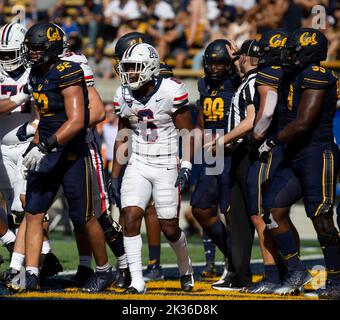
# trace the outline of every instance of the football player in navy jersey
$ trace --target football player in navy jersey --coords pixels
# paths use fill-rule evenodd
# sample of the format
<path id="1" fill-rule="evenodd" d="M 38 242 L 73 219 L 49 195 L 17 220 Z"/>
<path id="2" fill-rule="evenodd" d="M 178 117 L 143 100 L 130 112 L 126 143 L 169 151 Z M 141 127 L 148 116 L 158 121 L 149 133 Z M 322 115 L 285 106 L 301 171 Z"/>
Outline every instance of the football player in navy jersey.
<path id="1" fill-rule="evenodd" d="M 311 280 L 311 276 L 299 258 L 298 252 L 287 216 L 286 208 L 291 205 L 302 195 L 306 212 L 313 224 L 323 251 L 327 273 L 327 280 L 326 289 L 320 292 L 321 297 L 340 298 L 340 267 L 339 232 L 336 228 L 333 221 L 333 209 L 336 179 L 338 168 L 338 148 L 334 142 L 333 130 L 333 121 L 337 100 L 337 79 L 333 72 L 321 66 L 320 62 L 327 58 L 328 41 L 324 34 L 317 30 L 310 28 L 304 28 L 293 32 L 287 43 L 287 48 L 283 50 L 282 63 L 287 75 L 285 82 L 285 88 L 287 92 L 287 111 L 284 117 L 286 124 L 279 132 L 264 142 L 259 149 L 260 157 L 265 162 L 270 151 L 280 145 L 286 146 L 286 161 L 284 171 L 278 170 L 273 178 L 268 195 L 269 200 L 265 202 L 270 214 L 267 224 L 278 248 L 286 263 L 288 270 L 283 286 L 274 291 L 279 294 L 288 294 L 299 290 L 303 285 Z"/>
<path id="2" fill-rule="evenodd" d="M 219 128 L 222 132 L 226 132 L 228 125 L 228 116 L 232 97 L 237 86 L 236 82 L 232 78 L 234 68 L 233 63 L 226 46 L 230 46 L 229 40 L 219 39 L 210 43 L 207 47 L 204 53 L 203 60 L 205 76 L 198 81 L 198 88 L 200 95 L 200 106 L 197 125 L 202 131 L 207 129 L 211 131 L 212 135 L 216 135 Z M 193 210 L 193 215 L 200 224 L 206 233 L 222 252 L 226 258 L 229 275 L 229 283 L 225 287 L 231 286 L 231 281 L 236 281 L 230 279 L 234 274 L 231 251 L 230 234 L 228 234 L 226 227 L 220 219 L 217 213 L 218 206 L 221 213 L 226 216 L 229 210 L 231 194 L 230 177 L 230 171 L 232 158 L 230 153 L 225 153 L 223 160 L 223 169 L 222 173 L 215 175 L 209 174 L 208 170 L 217 164 L 209 164 L 204 161 L 196 183 L 195 189 L 191 199 L 191 203 Z M 223 276 L 223 283 L 226 281 Z"/>
<path id="3" fill-rule="evenodd" d="M 26 217 L 27 221 L 25 244 L 26 270 L 26 290 L 37 290 L 39 286 L 39 257 L 42 241 L 42 223 L 45 213 L 52 203 L 59 188 L 62 184 L 70 208 L 69 213 L 75 228 L 83 230 L 87 236 L 97 264 L 96 272 L 83 287 L 83 291 L 94 292 L 102 291 L 113 282 L 113 274 L 106 253 L 104 233 L 94 215 L 94 209 L 92 203 L 92 173 L 93 169 L 85 139 L 86 131 L 85 123 L 88 116 L 88 95 L 83 72 L 79 64 L 71 62 L 61 61 L 59 57 L 63 51 L 63 38 L 55 24 L 45 23 L 38 23 L 31 27 L 25 38 L 25 58 L 32 68 L 29 78 L 29 82 L 33 89 L 33 96 L 36 107 L 40 115 L 40 121 L 34 139 L 23 156 L 23 164 L 27 169 Z"/>
<path id="4" fill-rule="evenodd" d="M 280 65 L 280 52 L 287 42 L 288 34 L 281 30 L 272 30 L 263 33 L 258 43 L 259 49 L 258 55 L 259 59 L 256 79 L 255 84 L 255 92 L 254 103 L 256 111 L 256 117 L 253 132 L 249 146 L 252 161 L 248 171 L 247 180 L 247 188 L 248 212 L 258 234 L 260 247 L 264 265 L 264 279 L 243 291 L 250 293 L 272 293 L 277 286 L 281 285 L 279 269 L 277 265 L 278 259 L 277 251 L 274 243 L 266 228 L 266 225 L 262 217 L 263 211 L 262 207 L 263 203 L 263 197 L 267 190 L 271 179 L 275 171 L 283 160 L 284 156 L 283 148 L 276 148 L 270 155 L 270 160 L 266 163 L 261 162 L 258 157 L 257 148 L 266 137 L 270 137 L 279 130 L 278 115 L 285 108 L 279 108 L 280 103 L 286 105 L 281 90 L 284 76 L 284 72 Z M 287 214 L 290 208 L 287 208 Z"/>

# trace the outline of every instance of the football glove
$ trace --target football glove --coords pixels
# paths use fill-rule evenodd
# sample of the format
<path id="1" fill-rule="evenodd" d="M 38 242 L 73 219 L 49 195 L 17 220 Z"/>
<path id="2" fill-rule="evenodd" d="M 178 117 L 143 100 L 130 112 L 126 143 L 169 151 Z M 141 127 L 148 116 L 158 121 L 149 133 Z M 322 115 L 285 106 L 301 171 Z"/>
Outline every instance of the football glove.
<path id="1" fill-rule="evenodd" d="M 121 202 L 119 186 L 119 179 L 117 178 L 112 178 L 109 180 L 109 184 L 108 188 L 110 200 L 112 205 L 116 205 L 119 208 L 121 208 Z"/>
<path id="2" fill-rule="evenodd" d="M 35 145 L 24 157 L 22 164 L 26 167 L 28 171 L 37 171 L 39 170 L 40 164 L 43 158 L 47 153 L 43 152 L 39 147 L 39 145 Z"/>
<path id="3" fill-rule="evenodd" d="M 266 163 L 268 160 L 268 158 L 269 154 L 274 147 L 278 145 L 279 142 L 277 138 L 272 138 L 274 139 L 269 139 L 265 140 L 258 150 L 259 154 L 259 160 L 262 162 Z"/>
<path id="4" fill-rule="evenodd" d="M 26 122 L 26 123 L 19 127 L 17 132 L 16 135 L 20 141 L 26 141 L 30 138 L 34 136 L 35 134 L 36 129 L 28 122 Z"/>
<path id="5" fill-rule="evenodd" d="M 57 139 L 55 135 L 53 135 L 50 137 L 45 141 L 38 142 L 40 143 L 36 145 L 34 143 L 30 143 L 30 144 L 27 149 L 22 156 L 23 158 L 23 163 L 22 161 L 23 166 L 27 168 L 28 171 L 39 171 L 40 164 L 45 155 L 49 153 L 53 149 L 57 147 L 58 145 Z"/>
<path id="6" fill-rule="evenodd" d="M 177 181 L 176 179 L 175 187 L 177 187 L 179 186 L 181 195 L 182 194 L 184 194 L 188 192 L 190 187 L 191 172 L 192 164 L 188 161 L 182 161 L 180 170 L 178 174 Z"/>

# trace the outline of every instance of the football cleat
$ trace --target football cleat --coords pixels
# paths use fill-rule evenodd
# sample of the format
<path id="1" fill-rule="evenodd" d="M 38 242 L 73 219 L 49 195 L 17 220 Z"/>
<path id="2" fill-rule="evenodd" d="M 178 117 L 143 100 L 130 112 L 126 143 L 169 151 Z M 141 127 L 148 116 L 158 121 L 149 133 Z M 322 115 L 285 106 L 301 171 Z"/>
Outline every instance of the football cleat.
<path id="1" fill-rule="evenodd" d="M 280 288 L 280 284 L 273 283 L 266 280 L 264 280 L 256 283 L 249 287 L 246 287 L 239 291 L 243 293 L 260 294 L 272 294 L 279 286 Z"/>
<path id="2" fill-rule="evenodd" d="M 274 290 L 273 294 L 286 295 L 291 295 L 298 294 L 303 290 L 303 286 L 305 285 L 312 280 L 312 275 L 311 277 L 310 273 L 306 270 L 302 271 L 294 271 L 288 276 L 286 278 L 283 283 L 283 285 Z"/>
<path id="3" fill-rule="evenodd" d="M 340 298 L 340 283 L 338 282 L 334 282 L 331 280 L 327 280 L 325 289 L 320 289 L 316 292 L 319 299 L 335 300 L 339 300 Z"/>
<path id="4" fill-rule="evenodd" d="M 26 272 L 25 277 L 26 275 L 25 286 L 26 291 L 36 291 L 40 289 L 39 282 L 39 276 L 34 274 L 30 274 L 29 272 Z"/>
<path id="5" fill-rule="evenodd" d="M 40 266 L 41 264 L 40 277 L 41 281 L 45 280 L 48 277 L 55 275 L 59 274 L 58 273 L 63 271 L 63 268 L 58 259 L 52 252 L 50 252 L 46 254 L 41 254 L 41 258 Z"/>
<path id="6" fill-rule="evenodd" d="M 85 266 L 79 265 L 78 266 L 77 271 L 75 275 L 70 279 L 75 282 L 75 286 L 80 287 L 84 286 L 86 283 L 94 273 L 93 269 Z"/>
<path id="7" fill-rule="evenodd" d="M 204 268 L 200 275 L 203 278 L 209 278 L 217 276 L 217 271 L 216 267 L 214 263 L 207 263 Z"/>
<path id="8" fill-rule="evenodd" d="M 125 288 L 125 289 L 129 287 L 131 283 L 131 275 L 129 269 L 130 268 L 121 268 L 123 269 L 117 268 L 116 271 L 116 277 L 115 286 L 119 288 Z"/>
<path id="9" fill-rule="evenodd" d="M 108 271 L 104 272 L 94 272 L 93 274 L 87 282 L 81 289 L 84 292 L 95 293 L 100 292 L 104 290 L 110 286 L 114 281 L 115 280 L 114 275 L 111 268 Z"/>
<path id="10" fill-rule="evenodd" d="M 192 291 L 194 286 L 194 278 L 192 273 L 186 275 L 184 275 L 180 277 L 181 287 L 183 291 L 188 292 Z"/>
<path id="11" fill-rule="evenodd" d="M 123 293 L 124 294 L 145 294 L 147 290 L 145 286 L 142 290 L 143 291 L 138 291 L 136 288 L 131 286 L 132 287 L 128 287 Z"/>
<path id="12" fill-rule="evenodd" d="M 19 271 L 12 268 L 10 268 L 0 274 L 0 282 L 2 285 L 6 285 L 10 282 L 11 282 L 13 278 L 19 274 Z"/>
<path id="13" fill-rule="evenodd" d="M 152 281 L 163 280 L 165 277 L 161 266 L 157 263 L 155 264 L 148 264 L 147 268 L 144 272 L 143 277 L 144 277 L 144 281 Z"/>

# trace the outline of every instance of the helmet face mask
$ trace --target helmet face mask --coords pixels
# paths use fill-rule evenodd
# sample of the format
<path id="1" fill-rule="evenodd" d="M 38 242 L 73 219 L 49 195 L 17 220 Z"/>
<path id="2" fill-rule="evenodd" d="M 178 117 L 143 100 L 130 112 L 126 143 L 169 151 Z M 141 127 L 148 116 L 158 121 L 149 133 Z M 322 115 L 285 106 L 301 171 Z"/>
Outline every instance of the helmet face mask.
<path id="1" fill-rule="evenodd" d="M 280 65 L 281 61 L 280 56 L 281 58 L 281 52 L 286 46 L 288 39 L 288 35 L 284 32 L 280 30 L 272 30 L 266 32 L 262 34 L 261 38 L 258 42 L 259 46 L 259 62 L 258 60 L 259 65 L 264 66 L 276 65 L 276 66 Z"/>
<path id="2" fill-rule="evenodd" d="M 160 62 L 158 53 L 154 47 L 145 43 L 140 44 L 136 44 L 128 48 L 125 52 L 123 56 L 121 61 L 118 66 L 121 82 L 123 86 L 128 86 L 132 90 L 137 90 L 155 77 L 159 75 Z"/>
<path id="3" fill-rule="evenodd" d="M 6 72 L 12 72 L 16 70 L 23 65 L 24 61 L 23 59 L 22 48 L 26 32 L 26 29 L 21 25 L 17 23 L 12 24 L 8 24 L 4 26 L 0 29 L 0 35 L 2 35 L 2 40 L 0 43 L 0 65 L 2 69 Z"/>
<path id="4" fill-rule="evenodd" d="M 228 45 L 230 45 L 229 41 L 223 39 L 219 39 L 210 43 L 207 47 L 204 53 L 203 58 L 203 63 L 205 75 L 208 80 L 214 82 L 218 82 L 222 81 L 228 77 L 230 69 L 232 64 L 232 60 L 226 47 Z"/>
<path id="5" fill-rule="evenodd" d="M 291 72 L 298 68 L 301 68 L 309 65 L 313 63 L 319 63 L 327 58 L 328 41 L 324 34 L 319 31 L 315 29 L 309 28 L 302 28 L 293 32 L 288 42 L 287 47 L 282 54 L 280 58 L 284 67 L 286 71 Z"/>
<path id="6" fill-rule="evenodd" d="M 138 32 L 130 32 L 119 38 L 116 44 L 115 49 L 114 57 L 116 61 L 116 65 L 114 67 L 117 74 L 119 75 L 119 69 L 118 65 L 122 58 L 127 48 L 135 44 L 144 43 L 146 43 L 150 45 L 153 45 L 151 39 L 146 35 L 142 33 Z"/>

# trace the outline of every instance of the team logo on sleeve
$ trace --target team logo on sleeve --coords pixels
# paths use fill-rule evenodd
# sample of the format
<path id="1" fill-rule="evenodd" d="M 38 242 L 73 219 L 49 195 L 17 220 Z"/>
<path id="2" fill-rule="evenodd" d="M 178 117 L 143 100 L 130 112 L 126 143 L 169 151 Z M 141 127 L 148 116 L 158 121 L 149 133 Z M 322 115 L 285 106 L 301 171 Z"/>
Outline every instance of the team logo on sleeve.
<path id="1" fill-rule="evenodd" d="M 319 42 L 316 41 L 316 33 L 313 33 L 311 36 L 309 32 L 304 32 L 300 37 L 300 42 L 301 46 L 314 45 L 315 45 Z"/>
<path id="2" fill-rule="evenodd" d="M 53 29 L 55 28 L 49 27 L 51 28 L 48 28 L 46 35 L 48 39 L 50 42 L 62 40 L 61 39 L 59 32 L 57 28 Z"/>
<path id="3" fill-rule="evenodd" d="M 270 38 L 269 42 L 269 46 L 273 48 L 282 47 L 284 46 L 287 40 L 287 37 L 284 37 L 280 34 L 276 34 Z"/>

